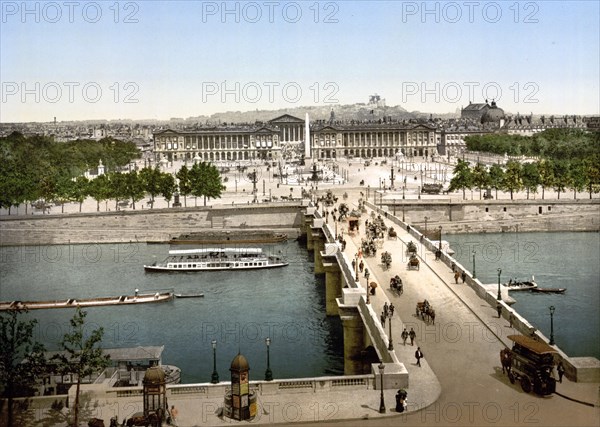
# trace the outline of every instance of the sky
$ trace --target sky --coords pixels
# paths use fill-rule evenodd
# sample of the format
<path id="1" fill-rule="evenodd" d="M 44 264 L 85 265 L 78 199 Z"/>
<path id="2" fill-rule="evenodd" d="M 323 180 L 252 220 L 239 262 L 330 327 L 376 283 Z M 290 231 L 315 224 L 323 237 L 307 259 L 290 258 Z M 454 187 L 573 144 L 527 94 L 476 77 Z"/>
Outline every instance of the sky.
<path id="1" fill-rule="evenodd" d="M 1 1 L 0 40 L 0 122 L 91 120 L 187 118 L 227 111 L 269 110 L 304 106 L 367 103 L 371 95 L 378 94 L 390 106 L 399 105 L 407 110 L 441 114 L 452 113 L 469 104 L 494 100 L 508 113 L 599 115 L 600 107 L 600 1 L 468 1 L 444 2 L 402 1 L 261 1 L 251 2 L 195 1 L 57 1 L 47 2 Z"/>

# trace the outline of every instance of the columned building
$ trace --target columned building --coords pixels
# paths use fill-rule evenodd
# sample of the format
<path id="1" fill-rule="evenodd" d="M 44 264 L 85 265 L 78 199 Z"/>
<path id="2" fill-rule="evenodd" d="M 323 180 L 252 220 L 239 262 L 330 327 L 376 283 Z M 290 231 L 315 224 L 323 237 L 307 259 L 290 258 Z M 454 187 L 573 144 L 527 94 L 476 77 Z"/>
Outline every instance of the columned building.
<path id="1" fill-rule="evenodd" d="M 311 127 L 311 151 L 314 159 L 334 159 L 338 157 L 383 158 L 402 155 L 408 157 L 428 157 L 437 153 L 436 128 L 425 124 L 379 123 L 347 123 L 345 124 L 318 124 Z"/>

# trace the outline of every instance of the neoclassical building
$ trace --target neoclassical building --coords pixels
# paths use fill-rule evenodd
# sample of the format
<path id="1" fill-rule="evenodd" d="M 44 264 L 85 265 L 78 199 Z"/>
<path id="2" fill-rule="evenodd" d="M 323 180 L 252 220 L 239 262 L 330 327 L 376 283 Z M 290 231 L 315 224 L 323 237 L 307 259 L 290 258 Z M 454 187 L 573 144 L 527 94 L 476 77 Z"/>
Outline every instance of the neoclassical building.
<path id="1" fill-rule="evenodd" d="M 154 155 L 157 162 L 164 159 L 169 161 L 184 160 L 219 162 L 223 161 L 278 160 L 286 148 L 303 146 L 305 138 L 304 120 L 290 115 L 283 115 L 265 123 L 241 125 L 237 124 L 203 127 L 195 130 L 185 131 L 167 129 L 154 133 Z M 315 159 L 334 159 L 339 157 L 384 158 L 403 154 L 408 157 L 419 156 L 427 157 L 437 153 L 436 128 L 425 124 L 393 122 L 367 122 L 363 121 L 337 122 L 319 121 L 310 125 L 311 157 Z"/>
<path id="2" fill-rule="evenodd" d="M 232 161 L 265 160 L 274 160 L 280 157 L 282 149 L 288 144 L 298 144 L 304 142 L 304 121 L 289 115 L 283 115 L 266 123 L 218 125 L 186 131 L 167 129 L 154 133 L 154 155 L 157 162 L 165 159 L 169 161 L 187 160 L 217 162 Z"/>
<path id="3" fill-rule="evenodd" d="M 382 158 L 403 155 L 408 157 L 419 156 L 427 157 L 437 153 L 436 128 L 425 124 L 405 124 L 398 122 L 378 123 L 351 122 L 340 124 L 316 124 L 311 127 L 311 149 L 312 157 L 316 159 L 333 159 L 340 157 Z"/>

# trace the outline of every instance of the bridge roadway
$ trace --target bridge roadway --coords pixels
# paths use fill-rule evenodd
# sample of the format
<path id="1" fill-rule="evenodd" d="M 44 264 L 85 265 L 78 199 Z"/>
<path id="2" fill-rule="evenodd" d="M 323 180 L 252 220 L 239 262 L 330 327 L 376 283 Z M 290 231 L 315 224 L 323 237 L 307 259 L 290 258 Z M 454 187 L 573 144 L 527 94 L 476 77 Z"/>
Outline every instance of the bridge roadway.
<path id="1" fill-rule="evenodd" d="M 357 388 L 349 390 L 312 393 L 284 392 L 267 396 L 259 396 L 259 416 L 250 423 L 308 425 L 318 421 L 320 425 L 343 426 L 395 426 L 399 424 L 415 426 L 514 426 L 527 425 L 558 426 L 598 426 L 600 421 L 599 396 L 599 383 L 574 383 L 565 378 L 557 387 L 558 392 L 573 399 L 597 405 L 590 406 L 555 395 L 544 398 L 524 393 L 518 384 L 512 385 L 502 372 L 499 361 L 499 351 L 510 342 L 505 336 L 516 333 L 504 318 L 498 319 L 495 309 L 478 297 L 470 287 L 461 283 L 455 284 L 451 268 L 434 260 L 434 254 L 424 249 L 405 229 L 396 226 L 398 240 L 386 239 L 377 257 L 364 258 L 371 275 L 369 280 L 379 282 L 376 294 L 369 299 L 376 313 L 381 313 L 385 302 L 393 303 L 396 308 L 392 324 L 393 343 L 397 356 L 409 370 L 408 411 L 401 415 L 394 411 L 396 390 L 384 390 L 386 414 L 379 414 L 380 390 Z M 234 424 L 238 422 L 221 418 L 212 410 L 222 406 L 222 396 L 202 400 L 201 404 L 196 400 L 178 399 L 173 395 L 169 401 L 179 408 L 179 426 Z M 416 302 L 428 299 L 436 311 L 435 325 L 428 325 L 415 315 Z M 422 262 L 420 270 L 406 270 L 405 244 L 410 240 L 415 241 Z M 355 256 L 364 234 L 364 219 L 371 217 L 363 214 L 358 235 L 346 237 L 345 253 L 350 260 Z M 389 279 L 397 273 L 404 282 L 404 292 L 400 297 L 389 290 Z M 414 329 L 417 335 L 414 346 L 402 344 L 401 333 L 404 326 Z M 385 250 L 392 253 L 392 268 L 384 272 L 380 263 L 380 253 Z M 421 367 L 416 366 L 414 354 L 418 344 L 425 356 Z M 360 282 L 363 286 L 367 283 L 362 274 Z M 338 223 L 338 231 L 347 224 Z"/>

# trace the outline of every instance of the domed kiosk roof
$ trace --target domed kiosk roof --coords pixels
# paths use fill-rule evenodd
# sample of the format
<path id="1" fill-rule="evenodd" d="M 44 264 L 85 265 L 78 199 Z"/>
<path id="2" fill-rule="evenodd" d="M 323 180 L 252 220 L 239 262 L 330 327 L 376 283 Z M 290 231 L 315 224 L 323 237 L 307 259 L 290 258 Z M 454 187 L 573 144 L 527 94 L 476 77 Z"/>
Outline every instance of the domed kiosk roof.
<path id="1" fill-rule="evenodd" d="M 495 101 L 492 101 L 490 108 L 485 112 L 481 118 L 481 124 L 490 123 L 498 123 L 505 118 L 504 110 L 497 107 Z"/>
<path id="2" fill-rule="evenodd" d="M 158 366 L 152 366 L 146 370 L 146 372 L 144 376 L 143 383 L 148 384 L 164 384 L 165 382 L 166 376 L 162 368 Z"/>
<path id="3" fill-rule="evenodd" d="M 247 371 L 251 368 L 249 368 L 249 364 L 246 358 L 242 354 L 238 353 L 238 354 L 233 360 L 231 364 L 230 369 L 232 371 Z"/>

